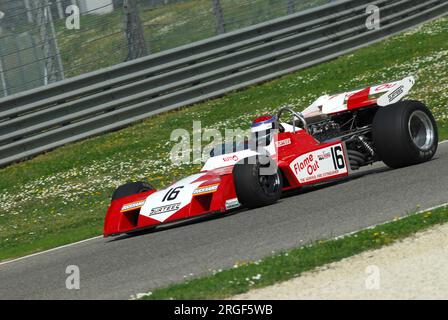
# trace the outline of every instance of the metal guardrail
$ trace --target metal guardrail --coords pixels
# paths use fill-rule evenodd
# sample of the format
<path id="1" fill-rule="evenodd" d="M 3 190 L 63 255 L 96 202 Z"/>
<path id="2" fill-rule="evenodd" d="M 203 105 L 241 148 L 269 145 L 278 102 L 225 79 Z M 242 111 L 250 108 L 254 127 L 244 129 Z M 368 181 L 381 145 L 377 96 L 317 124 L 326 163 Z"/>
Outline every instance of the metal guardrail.
<path id="1" fill-rule="evenodd" d="M 323 62 L 372 43 L 426 21 L 448 13 L 448 0 L 345 0 L 326 5 L 181 47 L 53 84 L 8 97 L 0 100 L 0 166 L 4 166 L 72 142 L 120 128 L 152 115 L 223 95 L 231 91 L 278 77 L 290 72 Z M 371 31 L 365 27 L 367 4 L 374 4 L 381 8 L 381 29 Z"/>

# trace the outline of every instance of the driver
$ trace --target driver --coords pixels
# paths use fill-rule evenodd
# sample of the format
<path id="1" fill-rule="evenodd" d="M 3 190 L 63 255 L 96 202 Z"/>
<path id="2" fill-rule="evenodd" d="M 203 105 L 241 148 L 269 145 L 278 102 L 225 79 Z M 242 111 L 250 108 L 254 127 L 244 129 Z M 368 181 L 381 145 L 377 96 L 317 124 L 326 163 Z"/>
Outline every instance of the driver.
<path id="1" fill-rule="evenodd" d="M 261 147 L 266 147 L 270 145 L 273 138 L 275 132 L 279 129 L 279 125 L 277 116 L 268 115 L 264 115 L 257 118 L 252 122 L 251 131 L 253 139 L 255 142 L 255 146 L 257 150 Z"/>

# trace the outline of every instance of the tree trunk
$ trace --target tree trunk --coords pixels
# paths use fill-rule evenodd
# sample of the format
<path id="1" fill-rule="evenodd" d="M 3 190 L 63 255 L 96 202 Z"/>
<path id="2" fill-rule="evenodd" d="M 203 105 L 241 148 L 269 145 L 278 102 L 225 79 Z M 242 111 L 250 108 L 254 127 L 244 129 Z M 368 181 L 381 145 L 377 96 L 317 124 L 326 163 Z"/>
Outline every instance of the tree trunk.
<path id="1" fill-rule="evenodd" d="M 147 55 L 149 53 L 145 39 L 143 27 L 140 19 L 139 12 L 137 6 L 136 0 L 124 0 L 123 4 L 124 16 L 124 25 L 126 40 L 127 40 L 128 54 L 126 60 L 127 61 L 133 60 Z"/>
<path id="2" fill-rule="evenodd" d="M 213 12 L 215 16 L 216 20 L 216 33 L 218 34 L 222 34 L 226 32 L 225 27 L 224 17 L 222 7 L 220 1 L 221 0 L 212 0 L 213 8 Z"/>
<path id="3" fill-rule="evenodd" d="M 293 0 L 288 0 L 287 5 L 287 14 L 293 14 L 295 11 L 295 1 Z"/>

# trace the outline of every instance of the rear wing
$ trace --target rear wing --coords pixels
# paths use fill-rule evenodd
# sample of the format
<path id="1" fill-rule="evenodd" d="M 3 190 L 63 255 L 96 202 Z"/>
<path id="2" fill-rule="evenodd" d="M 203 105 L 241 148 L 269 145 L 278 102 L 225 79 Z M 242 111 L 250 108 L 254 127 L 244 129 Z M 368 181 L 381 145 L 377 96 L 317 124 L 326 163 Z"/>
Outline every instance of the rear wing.
<path id="1" fill-rule="evenodd" d="M 325 114 L 333 114 L 356 109 L 376 104 L 380 106 L 386 106 L 397 102 L 403 99 L 409 92 L 415 83 L 414 77 L 410 76 L 398 81 L 386 83 L 352 91 L 331 95 L 323 95 L 301 113 L 307 118 Z"/>

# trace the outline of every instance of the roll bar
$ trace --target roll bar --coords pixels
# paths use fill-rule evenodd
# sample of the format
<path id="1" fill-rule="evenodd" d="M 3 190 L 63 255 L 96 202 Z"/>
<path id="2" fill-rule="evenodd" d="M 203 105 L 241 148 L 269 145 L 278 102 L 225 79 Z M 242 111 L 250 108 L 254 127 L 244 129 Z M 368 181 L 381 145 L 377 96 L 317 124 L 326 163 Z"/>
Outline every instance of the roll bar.
<path id="1" fill-rule="evenodd" d="M 285 112 L 287 111 L 291 113 L 292 115 L 292 120 L 293 130 L 294 134 L 296 132 L 295 119 L 296 118 L 298 118 L 302 123 L 305 131 L 308 133 L 308 128 L 306 119 L 304 118 L 302 114 L 296 112 L 288 105 L 281 107 L 278 112 L 277 115 L 278 120 L 280 120 L 281 115 Z"/>

